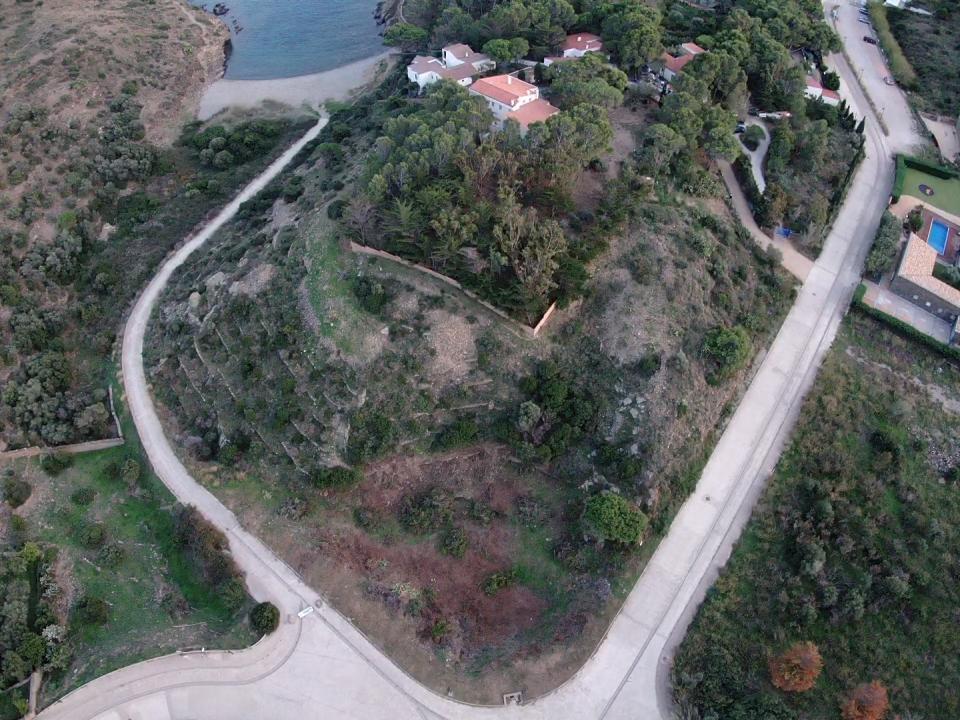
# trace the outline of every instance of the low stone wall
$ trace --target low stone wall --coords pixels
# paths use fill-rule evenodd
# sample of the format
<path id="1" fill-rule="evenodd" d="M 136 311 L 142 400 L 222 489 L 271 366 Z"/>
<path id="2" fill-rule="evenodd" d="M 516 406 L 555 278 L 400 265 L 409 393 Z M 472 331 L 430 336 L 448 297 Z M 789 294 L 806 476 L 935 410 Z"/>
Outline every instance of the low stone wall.
<path id="1" fill-rule="evenodd" d="M 110 438 L 107 439 L 54 447 L 29 447 L 0 453 L 0 462 L 23 458 L 35 457 L 46 454 L 60 453 L 65 454 L 79 454 L 99 451 L 124 445 L 124 438 Z"/>
<path id="2" fill-rule="evenodd" d="M 539 335 L 555 311 L 557 303 L 552 303 L 538 323 L 532 327 L 519 322 L 500 309 L 486 301 L 454 279 L 426 267 L 392 254 L 385 251 L 358 244 L 351 241 L 349 245 L 350 252 L 381 258 L 428 275 L 458 290 L 475 302 L 481 305 L 517 329 L 534 337 Z"/>

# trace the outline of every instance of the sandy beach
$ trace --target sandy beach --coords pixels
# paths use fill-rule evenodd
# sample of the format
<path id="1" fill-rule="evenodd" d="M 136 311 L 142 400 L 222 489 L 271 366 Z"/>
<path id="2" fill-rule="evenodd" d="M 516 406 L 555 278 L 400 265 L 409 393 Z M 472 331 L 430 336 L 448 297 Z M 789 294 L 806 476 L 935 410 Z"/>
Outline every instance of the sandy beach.
<path id="1" fill-rule="evenodd" d="M 273 101 L 296 107 L 307 104 L 315 108 L 327 100 L 345 100 L 351 93 L 374 79 L 382 63 L 390 63 L 391 52 L 378 55 L 324 72 L 288 78 L 267 80 L 219 80 L 213 83 L 202 96 L 198 111 L 198 119 L 205 120 L 230 107 L 249 108 L 257 106 L 266 101 Z"/>

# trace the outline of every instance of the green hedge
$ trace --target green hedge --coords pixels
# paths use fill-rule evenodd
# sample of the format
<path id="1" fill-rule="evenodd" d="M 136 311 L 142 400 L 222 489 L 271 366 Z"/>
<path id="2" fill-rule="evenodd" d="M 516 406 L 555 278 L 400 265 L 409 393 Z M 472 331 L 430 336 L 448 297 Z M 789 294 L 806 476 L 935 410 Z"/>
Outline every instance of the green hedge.
<path id="1" fill-rule="evenodd" d="M 879 0 L 874 0 L 869 7 L 870 14 L 880 43 L 886 53 L 891 72 L 896 80 L 904 87 L 911 88 L 916 85 L 917 77 L 915 70 L 907 59 L 891 30 L 885 7 Z"/>
<path id="2" fill-rule="evenodd" d="M 854 309 L 885 324 L 900 336 L 918 343 L 952 360 L 960 361 L 960 348 L 942 343 L 901 320 L 868 305 L 863 300 L 867 287 L 861 283 L 854 294 L 852 305 Z"/>

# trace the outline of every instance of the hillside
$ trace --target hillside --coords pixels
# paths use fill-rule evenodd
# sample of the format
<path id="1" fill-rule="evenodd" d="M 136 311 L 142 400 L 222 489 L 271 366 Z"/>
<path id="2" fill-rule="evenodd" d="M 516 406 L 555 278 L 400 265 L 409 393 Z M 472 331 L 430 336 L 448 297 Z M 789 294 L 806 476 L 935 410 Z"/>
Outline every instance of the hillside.
<path id="1" fill-rule="evenodd" d="M 106 402 L 106 362 L 125 307 L 159 261 L 210 209 L 220 204 L 298 129 L 287 119 L 253 123 L 234 119 L 230 129 L 188 125 L 204 86 L 221 73 L 226 32 L 215 19 L 176 0 L 153 3 L 106 1 L 95 4 L 5 2 L 2 48 L 0 119 L 0 330 L 0 448 L 33 445 L 53 446 L 107 436 L 114 432 Z"/>

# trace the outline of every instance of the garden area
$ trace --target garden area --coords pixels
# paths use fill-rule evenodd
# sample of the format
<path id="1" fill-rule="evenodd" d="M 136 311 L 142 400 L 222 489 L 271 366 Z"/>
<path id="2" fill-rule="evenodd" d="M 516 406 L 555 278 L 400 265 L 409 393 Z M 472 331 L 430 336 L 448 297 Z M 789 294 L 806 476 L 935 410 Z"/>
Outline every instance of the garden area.
<path id="1" fill-rule="evenodd" d="M 914 158 L 899 156 L 897 162 L 897 171 L 893 193 L 896 200 L 903 196 L 909 196 L 954 215 L 960 217 L 960 173 L 950 168 L 927 163 Z"/>
<path id="2" fill-rule="evenodd" d="M 960 375 L 947 358 L 898 336 L 873 319 L 854 313 L 848 317 L 804 407 L 794 436 L 727 567 L 701 607 L 677 655 L 673 672 L 676 698 L 685 711 L 727 718 L 878 720 L 887 717 L 953 717 L 959 715 L 960 635 L 943 630 L 955 626 L 960 569 L 954 553 L 960 525 L 960 460 L 954 439 L 960 423 Z"/>

